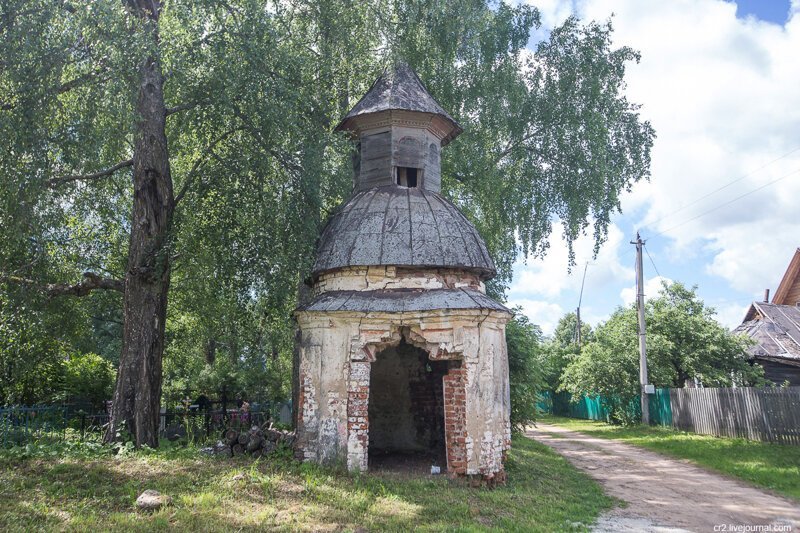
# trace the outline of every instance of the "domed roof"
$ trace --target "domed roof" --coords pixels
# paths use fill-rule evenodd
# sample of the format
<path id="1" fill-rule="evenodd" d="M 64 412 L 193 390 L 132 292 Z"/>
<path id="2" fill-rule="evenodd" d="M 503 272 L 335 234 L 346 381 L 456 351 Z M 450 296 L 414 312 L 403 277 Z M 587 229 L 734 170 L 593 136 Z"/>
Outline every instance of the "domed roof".
<path id="1" fill-rule="evenodd" d="M 475 228 L 459 211 L 455 206 L 436 192 L 418 188 L 409 188 L 392 185 L 358 192 L 336 212 L 323 229 L 312 274 L 316 276 L 326 271 L 351 266 L 406 266 L 459 268 L 476 271 L 485 279 L 493 277 L 497 271 L 483 241 Z"/>

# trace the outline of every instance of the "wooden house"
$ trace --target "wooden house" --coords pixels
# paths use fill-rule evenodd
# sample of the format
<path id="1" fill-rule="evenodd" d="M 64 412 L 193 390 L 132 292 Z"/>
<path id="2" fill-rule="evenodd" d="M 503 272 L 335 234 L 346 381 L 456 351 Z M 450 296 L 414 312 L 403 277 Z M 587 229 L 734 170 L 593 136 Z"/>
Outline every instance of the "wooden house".
<path id="1" fill-rule="evenodd" d="M 764 368 L 766 378 L 779 385 L 787 382 L 793 386 L 800 386 L 800 247 L 795 253 L 770 303 L 768 290 L 763 302 L 755 302 L 750 306 L 742 324 L 735 329 L 734 333 L 746 334 L 754 340 L 755 344 L 748 350 L 753 360 Z"/>

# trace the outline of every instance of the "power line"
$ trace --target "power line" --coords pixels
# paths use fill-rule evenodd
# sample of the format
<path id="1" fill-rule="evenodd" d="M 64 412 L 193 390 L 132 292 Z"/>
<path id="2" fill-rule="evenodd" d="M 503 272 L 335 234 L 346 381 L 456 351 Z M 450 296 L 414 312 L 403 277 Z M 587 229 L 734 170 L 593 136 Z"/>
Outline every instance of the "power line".
<path id="1" fill-rule="evenodd" d="M 668 232 L 678 228 L 690 222 L 716 211 L 741 199 L 776 183 L 794 174 L 800 172 L 800 167 L 782 176 L 763 185 L 730 200 L 711 209 L 697 215 L 678 224 L 656 233 L 650 236 L 651 238 L 663 235 Z"/>
<path id="2" fill-rule="evenodd" d="M 582 296 L 584 288 L 585 280 L 589 262 L 587 261 L 585 265 L 581 287 L 579 298 L 578 306 L 576 310 L 576 325 L 575 338 L 576 338 L 578 347 L 580 347 L 582 343 L 581 334 L 581 322 L 580 311 L 582 300 Z"/>
<path id="3" fill-rule="evenodd" d="M 743 180 L 761 170 L 799 151 L 800 151 L 800 147 L 798 147 L 776 158 L 757 168 L 752 170 L 738 178 L 718 188 L 713 190 L 691 202 L 673 211 L 650 223 L 649 225 L 653 226 L 659 222 L 670 217 L 675 214 L 689 207 L 690 207 L 711 196 Z"/>
<path id="4" fill-rule="evenodd" d="M 659 278 L 664 279 L 661 275 L 646 247 L 644 247 L 644 249 L 655 271 Z"/>

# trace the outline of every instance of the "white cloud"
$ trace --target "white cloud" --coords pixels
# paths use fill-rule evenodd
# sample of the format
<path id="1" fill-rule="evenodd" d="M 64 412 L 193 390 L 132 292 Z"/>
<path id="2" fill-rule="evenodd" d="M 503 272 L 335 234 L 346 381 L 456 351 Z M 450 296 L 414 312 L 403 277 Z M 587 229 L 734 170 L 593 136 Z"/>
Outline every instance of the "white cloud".
<path id="1" fill-rule="evenodd" d="M 561 24 L 574 10 L 573 2 L 560 0 L 539 0 L 529 3 L 533 4 L 539 10 L 542 26 L 544 29 L 550 29 Z"/>
<path id="2" fill-rule="evenodd" d="M 623 213 L 636 213 L 645 238 L 665 240 L 672 258 L 691 265 L 701 257 L 712 257 L 706 264 L 696 264 L 696 270 L 724 280 L 731 289 L 757 295 L 766 287 L 775 288 L 794 250 L 800 243 L 800 218 L 797 214 L 796 198 L 800 197 L 800 171 L 800 143 L 800 61 L 796 58 L 800 45 L 800 1 L 793 0 L 789 20 L 782 26 L 752 18 L 736 18 L 736 4 L 722 0 L 581 0 L 577 2 L 531 2 L 541 8 L 544 24 L 557 25 L 574 9 L 583 20 L 607 21 L 613 12 L 614 42 L 641 51 L 641 63 L 627 66 L 628 99 L 642 105 L 641 116 L 651 121 L 658 135 L 652 152 L 652 182 L 637 184 L 631 194 L 623 196 Z M 525 272 L 519 282 L 530 285 L 547 280 L 538 294 L 551 297 L 575 282 L 557 275 L 560 265 L 544 265 Z M 628 239 L 609 243 L 605 248 L 625 246 Z M 761 190 L 735 201 L 738 196 L 764 186 Z M 700 201 L 696 200 L 722 187 L 726 188 Z"/>
<path id="3" fill-rule="evenodd" d="M 646 279 L 644 283 L 644 291 L 645 299 L 649 299 L 658 296 L 662 289 L 665 282 L 668 285 L 672 283 L 671 279 L 659 276 L 656 276 L 651 278 Z M 635 284 L 632 286 L 624 288 L 620 291 L 620 297 L 624 305 L 627 306 L 633 303 L 637 297 Z"/>
<path id="4" fill-rule="evenodd" d="M 607 242 L 601 249 L 596 259 L 592 259 L 593 249 L 592 228 L 588 230 L 588 236 L 581 237 L 574 244 L 576 264 L 569 272 L 568 250 L 566 242 L 558 237 L 563 233 L 560 225 L 555 225 L 551 239 L 551 244 L 545 259 L 530 259 L 527 264 L 518 264 L 517 274 L 510 289 L 514 295 L 544 297 L 550 299 L 558 299 L 565 290 L 579 292 L 583 276 L 585 262 L 590 262 L 586 272 L 586 285 L 595 287 L 628 279 L 633 279 L 633 267 L 622 264 L 619 254 L 621 245 L 628 242 L 620 228 L 612 224 L 609 229 Z"/>
<path id="5" fill-rule="evenodd" d="M 781 224 L 781 228 L 772 235 L 766 228 L 763 235 L 757 234 L 750 237 L 733 230 L 718 237 L 712 246 L 717 252 L 713 260 L 706 268 L 707 273 L 725 278 L 733 288 L 753 295 L 756 299 L 763 295 L 763 290 L 771 287 L 773 294 L 800 241 L 800 226 Z"/>
<path id="6" fill-rule="evenodd" d="M 734 303 L 718 306 L 713 306 L 717 309 L 716 320 L 725 327 L 729 329 L 732 329 L 741 324 L 744 317 L 750 305 L 749 303 L 747 304 Z"/>
<path id="7" fill-rule="evenodd" d="M 552 334 L 559 320 L 564 313 L 564 309 L 559 304 L 541 300 L 525 299 L 512 299 L 506 304 L 510 307 L 520 306 L 522 311 L 533 324 L 539 325 L 545 335 Z"/>
<path id="8" fill-rule="evenodd" d="M 602 21 L 614 10 L 615 40 L 642 51 L 642 63 L 629 67 L 629 95 L 632 101 L 643 103 L 642 115 L 652 121 L 658 136 L 653 150 L 652 183 L 637 185 L 635 193 L 622 202 L 625 209 L 646 206 L 643 222 L 651 224 L 650 234 L 665 231 L 679 254 L 694 246 L 702 246 L 716 254 L 706 272 L 723 278 L 740 291 L 774 284 L 785 265 L 784 256 L 792 253 L 800 230 L 794 199 L 800 195 L 800 173 L 791 175 L 764 189 L 696 219 L 689 220 L 800 168 L 800 150 L 774 162 L 775 159 L 800 147 L 800 63 L 796 58 L 800 43 L 800 17 L 795 13 L 784 27 L 752 19 L 737 19 L 735 5 L 721 0 L 682 0 L 669 2 L 630 0 L 612 2 L 592 0 L 582 3 L 582 14 Z M 746 174 L 744 179 L 687 208 L 680 208 Z"/>

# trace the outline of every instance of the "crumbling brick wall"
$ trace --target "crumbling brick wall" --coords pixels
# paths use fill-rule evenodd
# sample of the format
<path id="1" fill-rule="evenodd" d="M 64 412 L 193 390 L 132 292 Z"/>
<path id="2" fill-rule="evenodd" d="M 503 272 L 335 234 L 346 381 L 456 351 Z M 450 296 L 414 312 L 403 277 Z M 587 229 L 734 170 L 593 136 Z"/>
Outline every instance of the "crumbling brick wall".
<path id="1" fill-rule="evenodd" d="M 465 387 L 466 371 L 459 366 L 450 369 L 443 379 L 444 412 L 445 434 L 448 471 L 451 475 L 463 475 L 467 473 L 467 457 L 466 440 L 467 436 L 466 421 L 466 398 Z"/>
<path id="2" fill-rule="evenodd" d="M 474 310 L 436 310 L 419 313 L 302 313 L 297 316 L 303 333 L 300 372 L 302 384 L 297 446 L 298 456 L 306 460 L 326 463 L 342 461 L 353 471 L 368 470 L 371 423 L 369 416 L 370 402 L 375 389 L 371 389 L 371 368 L 382 351 L 405 342 L 421 349 L 431 368 L 427 375 L 439 373 L 436 378 L 441 384 L 441 399 L 408 376 L 409 389 L 420 387 L 415 393 L 418 417 L 443 421 L 445 447 L 449 474 L 496 482 L 503 479 L 503 463 L 509 444 L 509 412 L 508 365 L 504 334 L 508 313 Z"/>
<path id="3" fill-rule="evenodd" d="M 368 466 L 368 457 L 367 453 L 369 441 L 369 426 L 368 413 L 370 386 L 370 362 L 351 362 L 348 386 L 347 423 L 348 441 L 348 469 L 366 470 Z"/>

